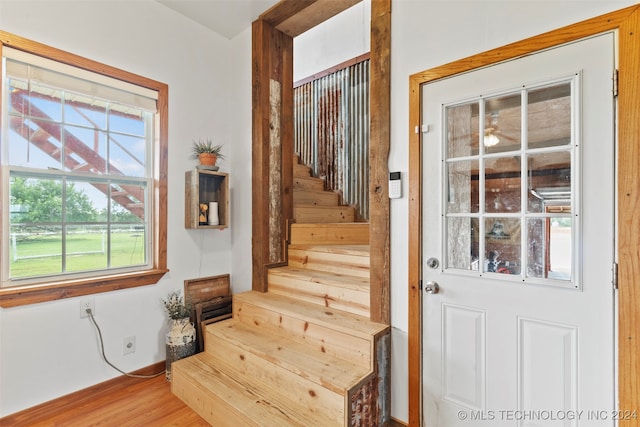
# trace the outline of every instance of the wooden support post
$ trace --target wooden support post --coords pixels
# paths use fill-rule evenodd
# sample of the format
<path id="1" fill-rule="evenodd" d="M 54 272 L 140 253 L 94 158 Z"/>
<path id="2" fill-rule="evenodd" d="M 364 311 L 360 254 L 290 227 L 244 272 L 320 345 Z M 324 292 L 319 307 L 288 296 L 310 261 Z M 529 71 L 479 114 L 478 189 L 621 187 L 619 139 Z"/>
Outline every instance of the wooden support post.
<path id="1" fill-rule="evenodd" d="M 391 0 L 371 0 L 370 103 L 370 150 L 369 155 L 370 173 L 370 320 L 388 325 L 391 323 L 390 307 L 390 203 L 388 192 L 388 181 L 389 177 L 388 160 L 390 145 L 391 31 Z M 379 381 L 384 385 L 378 398 L 377 404 L 381 422 L 386 424 L 389 419 L 391 402 L 390 383 L 390 369 L 391 347 L 387 339 L 387 345 L 379 347 L 378 361 L 387 367 L 378 371 Z"/>
<path id="2" fill-rule="evenodd" d="M 286 235 L 286 224 L 293 216 L 292 186 L 293 182 L 292 162 L 293 148 L 293 39 L 272 27 L 269 23 L 263 20 L 258 20 L 253 23 L 252 46 L 253 63 L 252 78 L 253 100 L 253 113 L 252 202 L 253 206 L 252 259 L 253 268 L 252 281 L 253 290 L 267 292 L 267 270 L 269 265 L 281 263 L 286 260 L 282 243 Z"/>
<path id="3" fill-rule="evenodd" d="M 390 146 L 390 78 L 391 20 L 391 0 L 372 0 L 371 5 L 370 103 L 370 151 L 369 155 L 370 169 L 370 234 L 371 260 L 370 264 L 371 280 L 370 304 L 371 320 L 390 325 L 390 203 L 388 195 L 388 158 Z"/>

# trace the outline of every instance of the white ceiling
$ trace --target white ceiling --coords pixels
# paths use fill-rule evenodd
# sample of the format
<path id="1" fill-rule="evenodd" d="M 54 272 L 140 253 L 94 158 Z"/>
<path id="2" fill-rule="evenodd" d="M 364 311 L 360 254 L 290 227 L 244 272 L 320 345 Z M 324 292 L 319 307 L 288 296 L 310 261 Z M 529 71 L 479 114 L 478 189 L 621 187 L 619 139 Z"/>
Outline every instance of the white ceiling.
<path id="1" fill-rule="evenodd" d="M 231 39 L 250 26 L 253 21 L 261 14 L 279 1 L 277 0 L 155 0 L 160 3 L 196 22 L 216 32 L 229 39 Z"/>

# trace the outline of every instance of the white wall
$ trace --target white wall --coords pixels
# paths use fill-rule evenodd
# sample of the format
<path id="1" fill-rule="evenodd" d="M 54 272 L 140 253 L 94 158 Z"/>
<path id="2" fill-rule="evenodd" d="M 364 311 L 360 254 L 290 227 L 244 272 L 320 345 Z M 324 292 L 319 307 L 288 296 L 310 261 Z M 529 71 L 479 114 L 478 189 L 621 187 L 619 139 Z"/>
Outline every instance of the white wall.
<path id="1" fill-rule="evenodd" d="M 95 296 L 97 317 L 107 341 L 107 354 L 126 371 L 144 367 L 164 358 L 165 317 L 159 302 L 169 289 L 182 288 L 184 279 L 231 272 L 234 293 L 251 288 L 251 33 L 250 28 L 229 42 L 153 2 L 138 0 L 116 2 L 51 0 L 41 2 L 0 0 L 0 28 L 4 30 L 137 73 L 169 84 L 170 112 L 168 251 L 170 273 L 157 285 Z M 464 1 L 394 0 L 392 8 L 392 108 L 390 170 L 408 171 L 408 75 L 549 30 L 630 5 L 635 1 L 598 1 L 582 0 L 560 1 Z M 0 416 L 14 412 L 118 375 L 99 360 L 95 334 L 88 320 L 80 318 L 77 298 L 27 307 L 0 310 Z M 228 156 L 221 169 L 231 172 L 232 227 L 223 232 L 184 230 L 183 222 L 184 172 L 194 166 L 187 157 L 192 138 L 209 137 L 225 145 Z M 407 232 L 408 205 L 406 196 L 391 202 L 392 338 L 392 416 L 406 421 L 407 299 Z M 368 51 L 368 6 L 357 6 L 334 20 L 340 28 L 312 30 L 295 39 L 295 81 Z M 136 354 L 122 357 L 122 337 L 137 335 Z M 408 194 L 406 174 L 403 193 Z"/>
<path id="2" fill-rule="evenodd" d="M 318 72 L 322 71 L 367 52 L 370 50 L 370 0 L 365 0 L 357 4 L 308 31 L 294 38 L 294 82 L 310 76 Z"/>
<path id="3" fill-rule="evenodd" d="M 635 4 L 635 0 L 617 1 L 568 0 L 564 1 L 531 0 L 489 1 L 476 0 L 468 1 L 392 0 L 391 97 L 391 147 L 389 161 L 390 171 L 403 171 L 403 198 L 391 200 L 391 287 L 392 343 L 392 416 L 403 421 L 408 420 L 407 393 L 407 340 L 408 320 L 407 316 L 408 290 L 407 238 L 408 234 L 408 186 L 406 174 L 408 170 L 408 83 L 409 75 L 440 65 L 532 36 Z M 304 47 L 296 38 L 295 63 L 295 78 L 300 79 L 362 53 L 351 48 L 364 39 L 359 29 L 365 24 L 356 12 L 349 20 L 341 20 L 338 25 L 346 26 L 356 40 L 331 39 L 331 34 L 340 34 L 340 28 L 318 28 L 304 34 Z M 345 58 L 334 53 L 330 58 L 334 63 L 326 63 L 327 53 L 341 49 L 344 44 Z M 305 70 L 302 75 L 297 74 L 297 70 Z"/>
<path id="4" fill-rule="evenodd" d="M 251 26 L 231 41 L 232 45 L 232 82 L 231 87 L 234 100 L 231 104 L 230 131 L 230 140 L 234 147 L 234 155 L 229 167 L 233 175 L 231 192 L 232 214 L 231 230 L 232 234 L 232 269 L 234 277 L 232 285 L 234 293 L 250 290 L 252 286 L 252 150 L 252 79 L 251 66 L 252 56 L 251 47 Z"/>
<path id="5" fill-rule="evenodd" d="M 197 138 L 212 138 L 218 143 L 224 143 L 228 159 L 221 163 L 221 170 L 231 172 L 231 186 L 235 187 L 232 165 L 236 164 L 235 146 L 230 137 L 230 103 L 236 98 L 231 89 L 231 42 L 153 1 L 71 1 L 67 0 L 25 1 L 1 0 L 0 5 L 0 29 L 169 84 L 168 266 L 171 271 L 156 285 L 95 295 L 96 318 L 105 338 L 107 356 L 120 368 L 130 372 L 165 359 L 164 336 L 167 321 L 160 300 L 172 289 L 183 289 L 183 280 L 231 272 L 232 230 L 184 230 L 184 173 L 196 165 L 189 157 L 191 141 Z M 0 309 L 0 417 L 120 375 L 100 359 L 95 331 L 89 320 L 79 318 L 79 298 L 9 309 Z M 132 335 L 136 335 L 136 351 L 133 355 L 122 356 L 122 339 Z M 243 140 L 243 145 L 250 151 L 250 140 Z M 250 102 L 243 105 L 250 117 Z"/>

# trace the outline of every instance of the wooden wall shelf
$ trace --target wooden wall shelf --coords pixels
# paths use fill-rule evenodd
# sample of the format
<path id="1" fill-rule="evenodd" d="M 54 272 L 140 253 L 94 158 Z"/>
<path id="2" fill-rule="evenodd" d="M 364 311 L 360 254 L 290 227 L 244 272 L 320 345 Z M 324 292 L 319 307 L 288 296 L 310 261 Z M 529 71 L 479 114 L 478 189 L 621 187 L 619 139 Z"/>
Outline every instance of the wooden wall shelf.
<path id="1" fill-rule="evenodd" d="M 194 229 L 224 229 L 229 227 L 230 214 L 229 213 L 229 182 L 227 173 L 219 172 L 195 168 L 197 169 L 185 172 L 185 228 Z M 209 205 L 209 202 L 218 202 L 219 225 L 212 225 L 200 222 L 200 204 L 204 204 Z"/>

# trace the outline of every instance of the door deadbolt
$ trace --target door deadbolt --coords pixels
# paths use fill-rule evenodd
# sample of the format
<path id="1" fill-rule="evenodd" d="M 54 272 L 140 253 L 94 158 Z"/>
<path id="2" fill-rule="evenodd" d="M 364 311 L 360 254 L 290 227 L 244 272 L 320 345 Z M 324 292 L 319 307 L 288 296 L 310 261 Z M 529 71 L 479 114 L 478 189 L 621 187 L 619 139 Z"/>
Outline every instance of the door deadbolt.
<path id="1" fill-rule="evenodd" d="M 431 257 L 427 259 L 426 264 L 429 268 L 433 269 L 437 269 L 439 265 L 439 261 L 438 259 L 434 257 Z"/>

